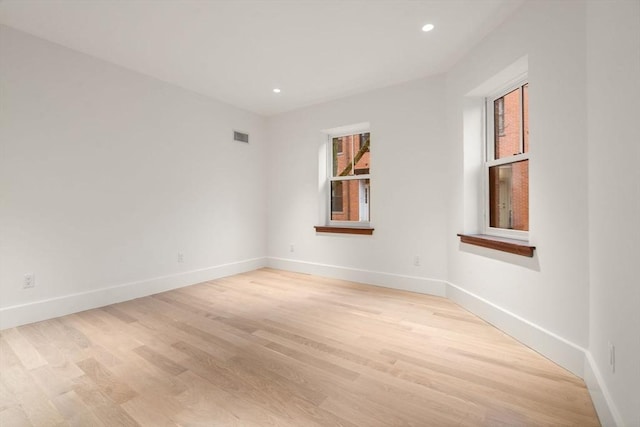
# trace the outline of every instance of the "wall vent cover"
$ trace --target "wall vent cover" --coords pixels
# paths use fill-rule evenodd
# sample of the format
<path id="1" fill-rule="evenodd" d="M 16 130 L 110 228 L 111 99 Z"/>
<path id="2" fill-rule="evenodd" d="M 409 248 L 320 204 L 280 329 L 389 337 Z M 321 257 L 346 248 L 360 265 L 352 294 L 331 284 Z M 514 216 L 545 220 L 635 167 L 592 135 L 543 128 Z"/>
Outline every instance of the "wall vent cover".
<path id="1" fill-rule="evenodd" d="M 234 136 L 233 138 L 235 142 L 236 141 L 247 143 L 249 143 L 249 135 L 250 134 L 237 131 L 235 131 L 233 132 Z"/>

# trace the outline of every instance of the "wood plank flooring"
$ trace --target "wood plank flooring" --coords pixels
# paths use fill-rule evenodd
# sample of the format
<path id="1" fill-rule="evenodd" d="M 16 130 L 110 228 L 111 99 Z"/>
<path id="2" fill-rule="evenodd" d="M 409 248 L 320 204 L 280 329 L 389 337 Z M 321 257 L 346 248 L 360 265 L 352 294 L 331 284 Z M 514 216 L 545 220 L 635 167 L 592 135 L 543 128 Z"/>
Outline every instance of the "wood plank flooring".
<path id="1" fill-rule="evenodd" d="M 583 381 L 446 299 L 275 270 L 264 269 L 0 332 L 0 426 L 375 426 L 593 426 L 600 425 Z"/>

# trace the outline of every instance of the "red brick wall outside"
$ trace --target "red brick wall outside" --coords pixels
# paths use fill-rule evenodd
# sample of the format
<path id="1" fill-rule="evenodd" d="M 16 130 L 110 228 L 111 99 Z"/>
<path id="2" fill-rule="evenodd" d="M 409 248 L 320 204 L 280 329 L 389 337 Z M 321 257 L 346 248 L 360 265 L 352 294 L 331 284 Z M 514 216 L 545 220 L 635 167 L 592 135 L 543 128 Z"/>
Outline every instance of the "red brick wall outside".
<path id="1" fill-rule="evenodd" d="M 491 188 L 490 197 L 490 225 L 493 227 L 510 228 L 518 230 L 529 230 L 529 184 L 528 161 L 522 161 L 510 165 L 510 173 L 506 170 L 509 166 L 505 165 L 492 168 L 489 179 Z M 525 152 L 529 151 L 528 110 L 528 84 L 522 89 L 516 89 L 503 97 L 503 125 L 501 130 L 498 115 L 498 100 L 494 105 L 494 124 L 495 158 L 499 159 L 521 153 L 520 138 L 522 132 Z M 508 216 L 510 211 L 510 218 L 501 216 L 500 205 L 500 183 L 501 179 L 508 179 L 510 174 L 511 208 L 502 214 Z M 520 107 L 521 92 L 524 88 L 522 95 L 523 103 L 523 133 L 520 125 Z M 498 168 L 504 169 L 504 173 L 497 173 Z"/>
<path id="2" fill-rule="evenodd" d="M 332 210 L 331 219 L 337 221 L 359 221 L 360 217 L 359 206 L 359 200 L 360 196 L 359 187 L 359 180 L 350 180 L 348 181 L 343 181 L 342 190 L 342 210 L 338 211 Z M 333 176 L 338 176 L 351 162 L 351 161 L 360 149 L 361 135 L 357 134 L 342 137 L 334 139 L 334 142 L 342 141 L 342 153 L 333 153 L 334 157 L 334 161 Z M 347 175 L 355 175 L 367 173 L 370 166 L 370 151 L 366 151 L 352 169 Z M 370 182 L 367 178 L 366 183 Z"/>

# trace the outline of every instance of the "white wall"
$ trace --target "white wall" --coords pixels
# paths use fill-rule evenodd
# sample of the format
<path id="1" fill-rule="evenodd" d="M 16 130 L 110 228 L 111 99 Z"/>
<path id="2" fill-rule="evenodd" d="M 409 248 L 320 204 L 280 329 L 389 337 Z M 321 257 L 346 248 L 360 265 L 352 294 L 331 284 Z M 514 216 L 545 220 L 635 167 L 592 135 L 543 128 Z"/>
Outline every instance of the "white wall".
<path id="1" fill-rule="evenodd" d="M 363 94 L 273 117 L 269 121 L 270 148 L 268 157 L 269 173 L 268 221 L 270 265 L 425 292 L 443 293 L 443 284 L 446 274 L 446 254 L 443 250 L 446 243 L 446 204 L 448 190 L 446 164 L 448 145 L 445 139 L 443 102 L 444 78 L 434 77 Z M 322 130 L 369 121 L 371 128 L 371 222 L 375 230 L 373 236 L 360 236 L 333 234 L 315 234 L 314 225 L 324 225 L 321 206 L 326 200 L 319 190 L 319 158 L 321 149 L 328 139 Z M 413 266 L 416 254 L 421 258 L 421 266 Z M 295 252 L 289 251 L 293 243 Z"/>
<path id="2" fill-rule="evenodd" d="M 588 344 L 588 248 L 587 181 L 585 33 L 586 17 L 584 3 L 573 2 L 535 1 L 526 3 L 500 27 L 489 35 L 447 74 L 447 112 L 449 127 L 448 141 L 451 148 L 451 193 L 449 230 L 447 234 L 448 252 L 448 279 L 456 288 L 449 296 L 491 321 L 509 333 L 578 374 L 583 369 L 583 350 Z M 469 115 L 467 94 L 524 56 L 528 56 L 528 75 L 530 90 L 530 240 L 537 248 L 533 259 L 460 244 L 456 232 L 479 233 L 478 221 L 469 220 L 479 215 L 476 198 L 479 193 L 476 179 L 467 179 L 479 159 L 477 141 L 463 134 L 464 117 Z"/>
<path id="3" fill-rule="evenodd" d="M 640 234 L 637 222 L 640 217 L 640 134 L 637 129 L 640 116 L 640 1 L 618 1 L 614 2 L 589 2 L 587 10 L 587 66 L 589 173 L 590 303 L 590 338 L 589 349 L 594 376 L 600 377 L 602 387 L 601 395 L 594 394 L 596 405 L 602 405 L 602 398 L 614 403 L 613 417 L 620 425 L 640 426 L 640 281 L 638 277 L 638 262 Z M 615 345 L 615 374 L 609 367 L 609 342 Z"/>
<path id="4" fill-rule="evenodd" d="M 637 257 L 640 179 L 637 127 L 640 71 L 638 2 L 565 2 L 539 0 L 527 2 L 512 18 L 482 41 L 445 76 L 426 78 L 265 119 L 0 26 L 0 327 L 108 303 L 263 265 L 267 253 L 269 265 L 440 295 L 445 294 L 579 375 L 584 374 L 604 425 L 638 425 L 640 421 L 640 289 L 633 264 Z M 466 94 L 526 54 L 529 68 L 531 157 L 531 241 L 538 247 L 532 259 L 459 244 L 456 232 L 478 232 L 478 189 L 473 173 L 481 156 L 465 121 L 474 118 L 473 101 Z M 325 129 L 370 121 L 372 136 L 371 221 L 376 230 L 372 236 L 317 234 L 312 226 L 323 223 L 319 160 Z M 230 142 L 231 128 L 250 131 L 253 142 L 249 146 Z M 24 272 L 36 272 L 36 288 L 20 289 Z M 616 345 L 616 373 L 609 372 L 607 343 Z M 176 263 L 177 251 L 185 252 L 185 264 Z M 421 266 L 412 265 L 415 255 L 421 256 Z"/>
<path id="5" fill-rule="evenodd" d="M 266 248 L 265 120 L 258 116 L 2 26 L 0 30 L 0 256 L 0 327 L 105 304 L 254 267 L 264 263 Z M 232 128 L 251 133 L 251 145 L 232 142 Z M 22 290 L 23 274 L 34 271 L 37 285 L 31 290 Z M 177 252 L 184 252 L 184 263 L 177 263 Z"/>
<path id="6" fill-rule="evenodd" d="M 590 290 L 590 262 L 603 270 L 616 269 L 616 243 L 631 219 L 637 217 L 637 196 L 630 196 L 618 233 L 606 234 L 613 220 L 607 216 L 590 225 L 590 211 L 599 192 L 617 199 L 607 188 L 615 182 L 611 172 L 624 173 L 628 186 L 637 191 L 636 157 L 627 150 L 629 166 L 621 171 L 616 166 L 624 151 L 637 106 L 630 105 L 626 116 L 609 118 L 623 137 L 616 154 L 593 153 L 593 130 L 588 130 L 588 112 L 606 92 L 598 81 L 587 80 L 587 23 L 594 28 L 598 13 L 587 16 L 587 2 L 534 1 L 525 3 L 506 23 L 487 37 L 446 75 L 412 82 L 273 117 L 268 122 L 270 142 L 268 182 L 269 264 L 278 267 L 447 296 L 578 375 L 585 376 L 604 425 L 635 419 L 617 417 L 617 407 L 637 407 L 638 331 L 637 288 L 630 287 L 633 277 L 630 270 L 618 271 L 620 297 L 598 295 L 607 292 L 610 282 L 602 278 L 598 291 Z M 531 184 L 531 242 L 538 248 L 533 259 L 460 244 L 456 232 L 480 232 L 478 218 L 481 193 L 476 178 L 481 156 L 479 128 L 465 125 L 477 118 L 477 98 L 466 96 L 512 64 L 526 58 L 530 86 Z M 322 224 L 322 195 L 318 159 L 325 138 L 321 130 L 366 121 L 372 124 L 372 221 L 376 231 L 372 237 L 316 234 L 312 225 Z M 589 349 L 593 349 L 594 331 L 598 340 L 613 339 L 623 353 L 617 367 L 625 373 L 614 378 L 595 378 Z M 600 55 L 609 63 L 615 63 L 622 50 L 629 50 L 629 61 L 635 60 L 632 34 L 620 48 L 602 44 Z M 613 163 L 599 174 L 589 173 L 589 162 L 609 156 Z M 617 87 L 619 91 L 638 73 L 630 67 Z M 422 256 L 423 266 L 414 268 L 412 261 L 415 254 Z M 594 89 L 587 90 L 588 84 L 600 90 L 595 100 L 589 99 Z M 599 343 L 598 365 L 607 361 Z M 614 202 L 610 199 L 599 208 L 611 216 L 606 207 Z M 589 191 L 589 185 L 604 178 L 608 178 Z M 625 245 L 638 239 L 627 237 Z"/>

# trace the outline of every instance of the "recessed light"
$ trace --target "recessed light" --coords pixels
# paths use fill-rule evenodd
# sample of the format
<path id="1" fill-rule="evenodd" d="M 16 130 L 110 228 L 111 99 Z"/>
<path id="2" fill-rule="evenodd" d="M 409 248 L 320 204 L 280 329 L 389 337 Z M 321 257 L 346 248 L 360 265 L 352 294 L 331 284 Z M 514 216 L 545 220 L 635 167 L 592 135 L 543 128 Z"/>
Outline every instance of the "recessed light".
<path id="1" fill-rule="evenodd" d="M 277 94 L 281 92 L 282 91 L 278 88 L 274 88 L 273 91 L 273 92 Z"/>
<path id="2" fill-rule="evenodd" d="M 426 24 L 422 27 L 422 31 L 424 32 L 428 32 L 434 29 L 434 25 L 432 24 Z"/>

